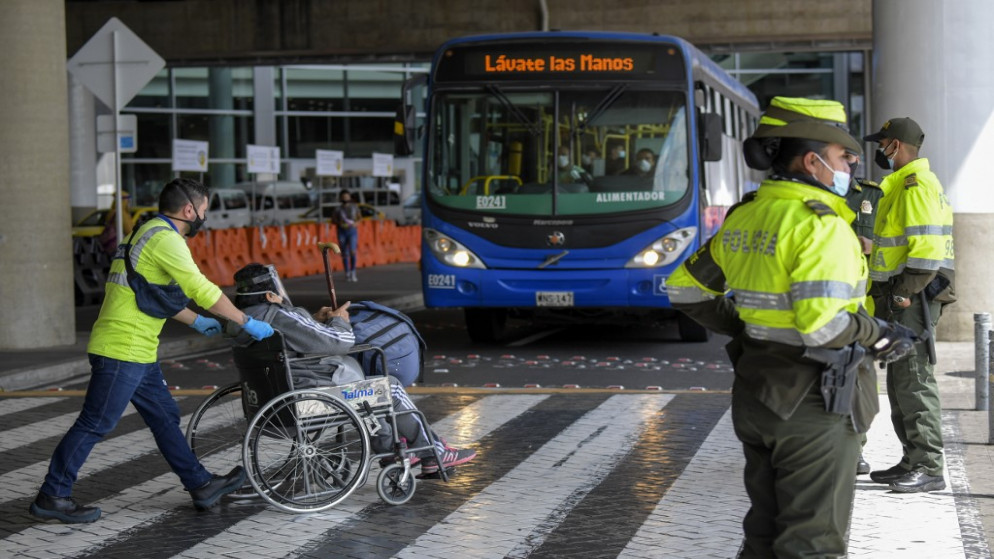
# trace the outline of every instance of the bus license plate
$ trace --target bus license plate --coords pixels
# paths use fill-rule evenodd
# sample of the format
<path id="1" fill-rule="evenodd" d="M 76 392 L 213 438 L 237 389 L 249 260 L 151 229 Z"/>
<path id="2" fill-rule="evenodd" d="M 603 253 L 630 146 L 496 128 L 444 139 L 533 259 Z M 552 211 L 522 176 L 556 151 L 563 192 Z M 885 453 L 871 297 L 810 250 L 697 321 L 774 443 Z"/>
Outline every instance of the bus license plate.
<path id="1" fill-rule="evenodd" d="M 536 306 L 543 307 L 570 307 L 574 305 L 574 292 L 536 292 Z"/>

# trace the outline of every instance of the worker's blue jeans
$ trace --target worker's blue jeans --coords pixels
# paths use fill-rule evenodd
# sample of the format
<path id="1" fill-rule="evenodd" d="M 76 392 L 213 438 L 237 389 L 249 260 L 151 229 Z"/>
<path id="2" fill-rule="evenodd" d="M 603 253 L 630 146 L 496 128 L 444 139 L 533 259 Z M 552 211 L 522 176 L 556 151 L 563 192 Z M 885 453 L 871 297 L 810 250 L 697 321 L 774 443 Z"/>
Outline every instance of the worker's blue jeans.
<path id="1" fill-rule="evenodd" d="M 145 364 L 122 361 L 89 353 L 91 376 L 80 415 L 55 449 L 41 492 L 54 497 L 69 497 L 79 471 L 95 444 L 115 428 L 129 402 L 133 403 L 152 433 L 159 449 L 186 489 L 198 488 L 210 481 L 211 475 L 200 463 L 187 443 L 179 424 L 179 409 L 167 387 L 158 363 Z"/>

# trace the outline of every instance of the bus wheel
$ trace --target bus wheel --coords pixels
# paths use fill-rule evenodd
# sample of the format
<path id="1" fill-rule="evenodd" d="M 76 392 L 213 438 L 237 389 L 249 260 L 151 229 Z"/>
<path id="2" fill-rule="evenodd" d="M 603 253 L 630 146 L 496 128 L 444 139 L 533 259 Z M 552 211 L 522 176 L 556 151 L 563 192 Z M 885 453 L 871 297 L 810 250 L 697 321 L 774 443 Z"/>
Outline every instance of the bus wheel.
<path id="1" fill-rule="evenodd" d="M 485 343 L 493 343 L 498 341 L 503 335 L 507 319 L 507 313 L 505 309 L 485 308 L 465 308 L 464 311 L 467 330 L 470 337 L 474 342 Z"/>
<path id="2" fill-rule="evenodd" d="M 681 340 L 685 342 L 705 342 L 709 340 L 711 334 L 709 330 L 699 324 L 683 313 L 678 313 L 678 329 Z"/>

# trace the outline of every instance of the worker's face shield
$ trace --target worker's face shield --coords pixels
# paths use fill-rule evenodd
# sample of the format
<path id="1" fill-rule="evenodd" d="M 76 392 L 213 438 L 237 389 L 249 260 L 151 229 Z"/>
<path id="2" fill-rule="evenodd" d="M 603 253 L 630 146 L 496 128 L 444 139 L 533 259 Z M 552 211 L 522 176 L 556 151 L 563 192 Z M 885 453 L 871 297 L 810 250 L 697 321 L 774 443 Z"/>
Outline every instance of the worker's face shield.
<path id="1" fill-rule="evenodd" d="M 258 295 L 272 292 L 281 297 L 284 305 L 291 305 L 291 301 L 276 269 L 274 265 L 267 265 L 264 272 L 250 279 L 238 283 L 237 290 L 238 295 Z"/>

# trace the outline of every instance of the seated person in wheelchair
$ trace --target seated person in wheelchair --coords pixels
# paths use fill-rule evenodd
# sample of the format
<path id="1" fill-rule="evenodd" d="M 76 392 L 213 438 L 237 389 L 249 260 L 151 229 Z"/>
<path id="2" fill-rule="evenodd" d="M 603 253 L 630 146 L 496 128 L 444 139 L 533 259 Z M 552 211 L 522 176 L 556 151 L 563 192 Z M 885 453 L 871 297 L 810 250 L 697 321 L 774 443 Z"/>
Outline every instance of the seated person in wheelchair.
<path id="1" fill-rule="evenodd" d="M 292 306 L 274 267 L 251 263 L 235 273 L 236 293 L 234 304 L 247 315 L 268 323 L 283 335 L 288 350 L 300 356 L 326 355 L 323 359 L 292 368 L 294 388 L 304 388 L 338 385 L 363 380 L 365 376 L 358 362 L 346 353 L 355 343 L 346 303 L 337 309 L 323 307 L 312 315 L 304 308 Z M 415 414 L 399 414 L 397 418 L 399 434 L 406 440 L 409 447 L 436 446 L 446 469 L 475 459 L 476 451 L 469 449 L 456 449 L 449 446 L 430 429 L 426 429 Z M 394 410 L 416 409 L 414 404 L 398 379 L 389 376 Z M 374 453 L 391 452 L 392 436 L 388 423 L 381 421 L 382 429 L 371 440 Z M 419 458 L 424 475 L 437 473 L 438 466 L 434 457 L 425 451 L 425 456 L 412 458 L 412 464 Z M 248 345 L 254 340 L 232 330 L 236 344 Z"/>

